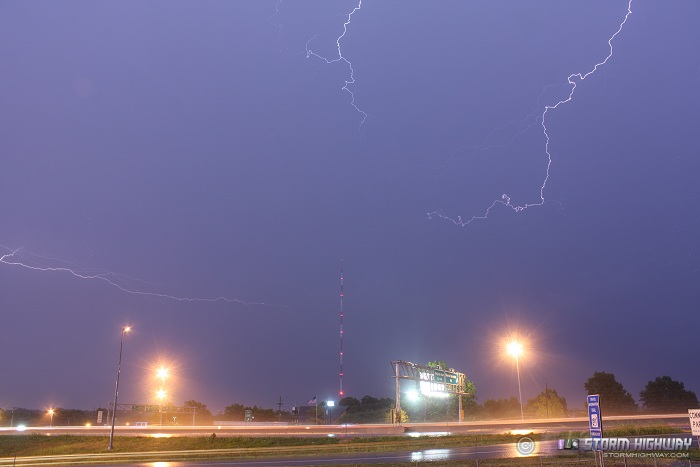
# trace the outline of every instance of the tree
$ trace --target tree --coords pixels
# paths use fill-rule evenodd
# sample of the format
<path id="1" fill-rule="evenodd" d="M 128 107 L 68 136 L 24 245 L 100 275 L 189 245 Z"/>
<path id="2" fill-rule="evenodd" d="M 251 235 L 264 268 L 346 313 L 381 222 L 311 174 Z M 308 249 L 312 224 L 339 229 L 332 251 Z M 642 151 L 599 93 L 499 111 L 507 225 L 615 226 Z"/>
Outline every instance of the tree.
<path id="1" fill-rule="evenodd" d="M 448 369 L 446 362 L 447 361 L 442 360 L 440 361 L 429 361 L 427 365 L 432 368 L 436 368 L 445 370 Z"/>
<path id="2" fill-rule="evenodd" d="M 347 407 L 347 410 L 340 416 L 339 421 L 342 423 L 380 423 L 385 421 L 387 417 L 391 418 L 391 411 L 394 407 L 395 403 L 393 399 L 387 398 L 377 398 L 367 395 L 359 399 L 352 397 L 348 397 L 344 398 L 339 402 L 339 406 Z"/>
<path id="3" fill-rule="evenodd" d="M 224 413 L 225 419 L 231 420 L 244 421 L 246 410 L 250 410 L 252 416 L 255 421 L 277 421 L 276 411 L 273 409 L 265 409 L 256 405 L 251 407 L 235 403 L 224 408 Z"/>
<path id="4" fill-rule="evenodd" d="M 601 411 L 604 414 L 628 414 L 637 412 L 637 405 L 630 393 L 625 389 L 621 383 L 617 382 L 614 375 L 610 373 L 596 371 L 583 385 L 588 394 L 599 394 Z"/>
<path id="5" fill-rule="evenodd" d="M 462 406 L 465 420 L 477 420 L 480 416 L 481 408 L 477 401 L 475 396 L 462 396 Z"/>
<path id="6" fill-rule="evenodd" d="M 511 397 L 507 399 L 487 399 L 484 403 L 482 408 L 483 414 L 485 418 L 509 418 L 520 417 L 520 405 L 518 399 Z"/>
<path id="7" fill-rule="evenodd" d="M 188 408 L 192 408 L 196 409 L 195 421 L 199 422 L 200 424 L 204 422 L 212 422 L 212 414 L 210 410 L 208 410 L 207 405 L 202 403 L 195 400 L 189 400 L 184 402 L 184 407 Z"/>
<path id="8" fill-rule="evenodd" d="M 462 389 L 464 392 L 468 393 L 470 398 L 476 399 L 476 387 L 474 382 L 470 380 L 465 377 L 465 380 L 464 385 Z"/>
<path id="9" fill-rule="evenodd" d="M 196 409 L 197 416 L 204 416 L 211 417 L 211 411 L 208 410 L 207 405 L 202 403 L 195 400 L 189 400 L 184 402 L 184 407 L 188 408 L 192 408 Z"/>
<path id="10" fill-rule="evenodd" d="M 662 376 L 648 382 L 644 389 L 640 393 L 640 398 L 646 411 L 653 413 L 676 413 L 685 412 L 690 408 L 697 408 L 699 404 L 698 399 L 695 393 L 685 389 L 684 383 L 672 380 L 669 376 Z"/>
<path id="11" fill-rule="evenodd" d="M 382 399 L 378 399 L 368 395 L 366 395 L 361 398 L 360 403 L 363 411 L 372 411 L 376 410 L 383 409 L 386 404 Z"/>
<path id="12" fill-rule="evenodd" d="M 567 415 L 567 403 L 565 398 L 559 396 L 556 390 L 549 388 L 547 388 L 534 398 L 529 399 L 524 410 L 538 418 L 563 417 Z"/>
<path id="13" fill-rule="evenodd" d="M 338 405 L 342 407 L 347 407 L 346 412 L 349 413 L 354 413 L 360 411 L 361 405 L 361 401 L 354 397 L 345 397 L 339 401 Z"/>
<path id="14" fill-rule="evenodd" d="M 395 408 L 385 411 L 384 416 L 383 423 L 395 423 L 399 422 L 402 423 L 406 423 L 410 421 L 410 418 L 405 410 L 401 409 L 400 414 L 400 420 L 397 421 L 395 418 Z"/>
<path id="15" fill-rule="evenodd" d="M 266 409 L 256 405 L 251 408 L 247 406 L 247 408 L 252 410 L 252 416 L 255 421 L 273 421 L 277 420 L 276 414 L 275 410 L 270 408 Z"/>
<path id="16" fill-rule="evenodd" d="M 74 426 L 79 425 L 84 425 L 94 422 L 94 412 L 75 409 L 69 409 L 55 408 L 55 413 L 53 421 L 54 425 Z"/>
<path id="17" fill-rule="evenodd" d="M 237 420 L 241 421 L 244 420 L 244 416 L 246 407 L 241 404 L 234 403 L 224 408 L 224 414 L 227 419 L 233 420 Z"/>

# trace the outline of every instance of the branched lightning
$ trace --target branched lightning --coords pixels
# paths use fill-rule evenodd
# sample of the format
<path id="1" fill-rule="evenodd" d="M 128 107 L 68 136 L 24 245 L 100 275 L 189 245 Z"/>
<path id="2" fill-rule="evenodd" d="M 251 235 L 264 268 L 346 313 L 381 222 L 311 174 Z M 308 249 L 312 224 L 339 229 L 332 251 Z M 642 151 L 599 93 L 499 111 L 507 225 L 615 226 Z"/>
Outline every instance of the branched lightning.
<path id="1" fill-rule="evenodd" d="M 355 84 L 354 69 L 352 63 L 342 55 L 341 42 L 346 34 L 354 13 L 361 9 L 362 5 L 362 0 L 358 0 L 358 4 L 348 15 L 343 27 L 343 32 L 336 40 L 336 46 L 338 54 L 338 58 L 330 59 L 318 54 L 309 47 L 310 44 L 317 36 L 312 37 L 306 44 L 306 57 L 310 58 L 311 56 L 316 57 L 322 60 L 327 64 L 331 64 L 339 62 L 344 62 L 348 66 L 350 71 L 349 78 L 344 81 L 344 85 L 341 89 L 350 94 L 351 104 L 356 111 L 362 115 L 360 126 L 361 128 L 368 116 L 366 112 L 359 108 L 355 102 L 355 96 L 353 92 L 348 86 Z"/>
<path id="2" fill-rule="evenodd" d="M 278 31 L 282 29 L 280 24 L 273 21 L 274 18 L 279 14 L 281 5 L 284 1 L 285 0 L 276 0 L 275 7 L 275 11 L 268 19 L 269 24 L 275 27 Z"/>
<path id="3" fill-rule="evenodd" d="M 11 249 L 1 244 L 0 247 L 9 252 L 0 256 L 0 264 L 20 267 L 34 271 L 65 273 L 79 279 L 87 280 L 102 281 L 115 288 L 125 293 L 151 298 L 157 298 L 185 302 L 224 302 L 250 306 L 254 305 L 265 306 L 270 305 L 262 302 L 250 302 L 221 296 L 214 298 L 202 298 L 184 297 L 152 292 L 140 291 L 127 284 L 131 281 L 132 284 L 135 280 L 126 276 L 109 272 L 99 272 L 83 271 L 77 266 L 69 262 L 55 258 L 44 258 L 24 252 L 20 249 Z M 42 259 L 62 262 L 62 266 L 46 266 L 40 264 Z"/>
<path id="4" fill-rule="evenodd" d="M 472 156 L 495 149 L 502 149 L 513 145 L 518 137 L 524 134 L 540 122 L 543 106 L 540 104 L 545 93 L 548 89 L 557 86 L 551 85 L 545 85 L 538 97 L 536 109 L 522 118 L 513 120 L 493 129 L 481 144 L 471 147 L 467 147 L 460 145 L 443 164 L 432 169 L 437 172 L 447 170 L 458 158 L 458 154 L 467 150 Z M 491 142 L 499 132 L 509 128 L 514 128 L 515 130 L 506 142 L 496 143 Z"/>
<path id="5" fill-rule="evenodd" d="M 545 152 L 547 159 L 545 175 L 540 190 L 540 196 L 539 201 L 517 205 L 512 203 L 510 198 L 506 193 L 502 194 L 500 199 L 496 199 L 481 215 L 475 215 L 467 219 L 460 216 L 453 218 L 446 215 L 439 211 L 434 211 L 427 214 L 430 219 L 437 217 L 451 222 L 459 226 L 463 227 L 477 220 L 483 220 L 487 218 L 492 210 L 499 205 L 510 207 L 514 212 L 519 212 L 531 207 L 544 205 L 545 201 L 544 193 L 549 179 L 552 162 L 552 155 L 549 148 L 550 144 L 550 137 L 546 122 L 549 112 L 571 101 L 577 88 L 577 84 L 596 72 L 598 68 L 606 64 L 613 55 L 613 41 L 622 30 L 632 12 L 632 0 L 628 0 L 627 12 L 615 33 L 608 40 L 609 52 L 605 59 L 596 64 L 591 70 L 585 73 L 574 73 L 568 76 L 567 81 L 570 88 L 568 96 L 553 104 L 546 105 L 537 118 L 540 122 L 545 140 Z M 496 146 L 483 145 L 474 149 L 482 151 Z M 519 134 L 526 130 L 520 130 Z M 530 120 L 527 116 L 525 121 Z M 526 129 L 533 125 L 531 124 Z"/>

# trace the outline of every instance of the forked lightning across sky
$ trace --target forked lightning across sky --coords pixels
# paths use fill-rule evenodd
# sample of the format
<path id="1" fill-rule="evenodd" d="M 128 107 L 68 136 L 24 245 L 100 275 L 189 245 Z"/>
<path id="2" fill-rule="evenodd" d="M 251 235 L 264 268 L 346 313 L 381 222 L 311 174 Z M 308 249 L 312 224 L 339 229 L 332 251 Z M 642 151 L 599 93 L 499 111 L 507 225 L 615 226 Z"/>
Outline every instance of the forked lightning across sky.
<path id="1" fill-rule="evenodd" d="M 444 214 L 440 211 L 434 211 L 427 214 L 429 218 L 437 217 L 446 220 L 463 227 L 477 220 L 482 220 L 487 218 L 492 210 L 499 205 L 511 208 L 514 212 L 519 212 L 531 207 L 544 205 L 545 201 L 544 193 L 549 179 L 552 160 L 552 155 L 550 151 L 550 136 L 547 126 L 547 119 L 549 112 L 556 109 L 572 100 L 578 84 L 597 71 L 599 67 L 604 66 L 613 55 L 613 47 L 612 43 L 615 38 L 622 30 L 632 12 L 632 0 L 628 0 L 627 11 L 618 28 L 608 40 L 609 50 L 608 55 L 588 72 L 574 73 L 568 76 L 567 81 L 570 88 L 568 96 L 552 104 L 545 105 L 540 113 L 536 116 L 536 120 L 540 122 L 545 140 L 544 150 L 547 160 L 547 164 L 544 178 L 540 188 L 540 196 L 538 201 L 524 204 L 514 204 L 507 193 L 502 194 L 500 198 L 493 201 L 481 215 L 475 215 L 469 218 L 458 216 L 454 218 Z M 361 126 L 369 115 L 355 104 L 355 96 L 349 86 L 355 83 L 354 70 L 352 64 L 342 53 L 341 42 L 347 32 L 353 16 L 362 6 L 362 0 L 359 0 L 357 5 L 348 15 L 344 25 L 342 34 L 336 39 L 337 57 L 332 59 L 320 55 L 314 52 L 310 47 L 311 42 L 315 39 L 315 36 L 307 42 L 306 49 L 307 58 L 313 56 L 323 60 L 326 64 L 330 64 L 342 61 L 348 65 L 350 72 L 342 89 L 351 95 L 351 104 L 362 116 Z M 531 115 L 525 118 L 530 120 Z"/>
<path id="2" fill-rule="evenodd" d="M 254 305 L 264 306 L 269 304 L 258 302 L 250 302 L 221 296 L 213 298 L 182 297 L 160 293 L 140 291 L 131 286 L 121 283 L 127 281 L 134 282 L 134 279 L 109 272 L 84 272 L 78 266 L 70 264 L 66 261 L 53 258 L 44 258 L 24 252 L 20 249 L 13 250 L 1 244 L 0 248 L 6 251 L 0 258 L 0 264 L 4 264 L 42 272 L 64 273 L 83 280 L 101 281 L 125 293 L 151 298 L 155 298 L 186 302 L 220 302 L 231 303 L 249 306 Z M 59 261 L 64 265 L 58 266 L 46 266 L 39 263 L 48 260 L 55 262 Z"/>
<path id="3" fill-rule="evenodd" d="M 482 215 L 475 215 L 465 220 L 461 215 L 455 218 L 445 215 L 438 210 L 427 214 L 429 218 L 437 217 L 446 220 L 463 227 L 477 220 L 482 220 L 487 218 L 492 209 L 499 205 L 502 205 L 510 208 L 517 213 L 530 207 L 543 205 L 545 202 L 544 192 L 548 183 L 552 161 L 552 155 L 549 148 L 550 142 L 550 137 L 546 122 L 549 112 L 571 101 L 577 88 L 577 84 L 596 72 L 598 68 L 606 64 L 613 55 L 613 47 L 612 43 L 615 38 L 622 30 L 632 12 L 632 4 L 633 0 L 628 0 L 627 11 L 617 30 L 612 35 L 608 40 L 609 51 L 607 56 L 603 60 L 599 62 L 589 71 L 585 73 L 574 73 L 568 76 L 567 81 L 570 87 L 570 91 L 567 97 L 553 104 L 545 105 L 544 109 L 537 119 L 540 120 L 545 141 L 545 152 L 547 159 L 547 164 L 544 178 L 540 190 L 540 200 L 532 203 L 516 204 L 512 204 L 510 196 L 504 193 L 500 199 L 496 199 L 485 211 Z"/>
<path id="4" fill-rule="evenodd" d="M 343 32 L 336 40 L 336 46 L 338 54 L 336 58 L 330 59 L 314 52 L 310 47 L 311 42 L 317 37 L 315 36 L 307 41 L 306 48 L 306 57 L 316 57 L 322 60 L 327 64 L 331 64 L 339 62 L 344 62 L 349 68 L 349 76 L 345 81 L 342 89 L 350 94 L 351 104 L 356 111 L 361 114 L 362 118 L 360 124 L 360 128 L 364 123 L 369 115 L 356 105 L 354 92 L 348 86 L 355 84 L 354 69 L 352 63 L 342 55 L 341 42 L 346 34 L 354 14 L 362 8 L 362 0 L 359 0 L 356 7 L 349 13 L 343 27 Z"/>
<path id="5" fill-rule="evenodd" d="M 275 11 L 270 17 L 267 22 L 274 27 L 279 30 L 281 29 L 281 25 L 280 24 L 275 22 L 274 19 L 280 12 L 280 7 L 284 0 L 276 0 L 275 7 Z"/>
<path id="6" fill-rule="evenodd" d="M 123 281 L 123 276 L 107 272 L 87 272 L 81 268 L 64 261 L 53 258 L 42 258 L 19 249 L 13 249 L 0 245 L 0 264 L 23 268 L 36 271 L 68 274 L 78 279 L 97 281 L 101 281 L 125 293 L 147 297 L 186 302 L 221 302 L 245 305 L 267 305 L 261 302 L 251 302 L 222 296 L 211 298 L 185 297 L 153 292 L 141 291 Z M 567 79 L 570 90 L 566 97 L 552 104 L 546 105 L 536 118 L 540 123 L 545 140 L 544 150 L 547 160 L 545 175 L 541 186 L 539 201 L 515 205 L 508 194 L 504 194 L 493 202 L 481 215 L 475 215 L 469 218 L 457 217 L 450 217 L 438 211 L 428 213 L 429 218 L 437 217 L 463 227 L 477 220 L 486 219 L 491 211 L 500 204 L 511 209 L 517 213 L 530 207 L 540 206 L 545 203 L 544 193 L 549 179 L 552 160 L 550 149 L 550 134 L 546 124 L 549 113 L 572 100 L 578 85 L 608 62 L 613 57 L 613 41 L 622 30 L 632 12 L 632 0 L 628 0 L 627 11 L 618 28 L 608 40 L 609 51 L 606 57 L 587 72 L 572 73 Z M 352 63 L 343 55 L 341 43 L 347 33 L 354 14 L 362 8 L 362 0 L 358 0 L 357 4 L 348 14 L 341 33 L 336 40 L 337 58 L 327 58 L 317 53 L 310 47 L 316 36 L 314 36 L 306 43 L 306 56 L 318 58 L 326 64 L 345 63 L 350 70 L 342 89 L 350 95 L 350 103 L 361 116 L 360 128 L 369 115 L 356 105 L 354 93 L 350 87 L 355 83 L 354 69 Z M 274 17 L 279 11 L 282 0 L 276 0 Z M 279 27 L 270 17 L 270 23 Z"/>

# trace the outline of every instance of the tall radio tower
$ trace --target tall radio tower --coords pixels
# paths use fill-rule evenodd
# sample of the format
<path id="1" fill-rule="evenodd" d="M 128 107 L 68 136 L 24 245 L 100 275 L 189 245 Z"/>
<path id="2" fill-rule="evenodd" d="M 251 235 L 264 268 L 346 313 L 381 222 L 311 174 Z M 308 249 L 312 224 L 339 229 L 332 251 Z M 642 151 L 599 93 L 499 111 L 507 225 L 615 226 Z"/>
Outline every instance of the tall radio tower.
<path id="1" fill-rule="evenodd" d="M 344 396 L 343 383 L 343 358 L 344 354 L 343 347 L 343 334 L 344 336 L 343 323 L 344 314 L 343 307 L 343 300 L 344 296 L 343 285 L 343 262 L 341 259 L 340 272 L 340 334 L 339 332 L 340 344 L 339 358 L 340 362 L 339 381 L 339 396 L 342 397 Z"/>

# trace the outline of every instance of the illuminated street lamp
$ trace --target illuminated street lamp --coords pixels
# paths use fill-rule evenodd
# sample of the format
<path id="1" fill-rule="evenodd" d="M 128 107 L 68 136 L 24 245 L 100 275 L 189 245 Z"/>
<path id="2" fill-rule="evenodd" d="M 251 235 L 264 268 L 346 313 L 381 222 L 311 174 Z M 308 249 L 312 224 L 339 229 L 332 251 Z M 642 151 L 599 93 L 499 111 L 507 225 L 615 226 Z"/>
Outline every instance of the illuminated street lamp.
<path id="1" fill-rule="evenodd" d="M 163 390 L 164 386 L 165 378 L 169 376 L 169 372 L 167 368 L 163 367 L 160 367 L 156 372 L 157 377 L 161 379 L 161 387 Z"/>
<path id="2" fill-rule="evenodd" d="M 50 414 L 50 426 L 52 426 L 53 418 L 55 412 L 53 408 L 50 408 L 48 411 L 49 416 Z"/>
<path id="3" fill-rule="evenodd" d="M 156 395 L 159 400 L 160 400 L 160 424 L 162 427 L 163 423 L 163 401 L 167 395 L 167 392 L 163 389 L 161 389 L 157 391 Z"/>
<path id="4" fill-rule="evenodd" d="M 156 376 L 161 379 L 160 380 L 161 387 L 162 389 L 165 385 L 165 378 L 169 377 L 168 373 L 168 369 L 163 366 L 156 370 Z"/>
<path id="5" fill-rule="evenodd" d="M 169 375 L 169 371 L 165 366 L 160 366 L 156 371 L 156 375 L 161 381 L 161 388 L 157 391 L 156 396 L 160 401 L 160 425 L 163 425 L 162 417 L 163 405 L 163 400 L 167 395 L 165 388 L 165 380 Z"/>
<path id="6" fill-rule="evenodd" d="M 524 420 L 523 406 L 520 377 L 519 366 L 519 357 L 523 352 L 523 347 L 521 343 L 516 341 L 511 341 L 507 346 L 507 353 L 515 358 L 517 375 L 519 396 L 521 416 L 521 420 Z"/>
<path id="7" fill-rule="evenodd" d="M 116 382 L 114 404 L 113 408 L 111 426 L 108 450 L 113 450 L 113 442 L 115 423 L 116 412 L 117 408 L 118 394 L 120 375 L 120 371 L 122 355 L 124 334 L 130 332 L 131 328 L 130 326 L 123 326 L 121 334 L 120 347 L 117 376 Z"/>

